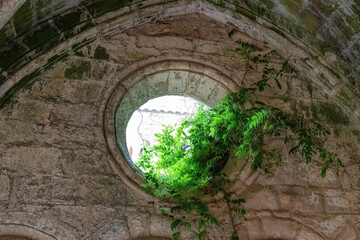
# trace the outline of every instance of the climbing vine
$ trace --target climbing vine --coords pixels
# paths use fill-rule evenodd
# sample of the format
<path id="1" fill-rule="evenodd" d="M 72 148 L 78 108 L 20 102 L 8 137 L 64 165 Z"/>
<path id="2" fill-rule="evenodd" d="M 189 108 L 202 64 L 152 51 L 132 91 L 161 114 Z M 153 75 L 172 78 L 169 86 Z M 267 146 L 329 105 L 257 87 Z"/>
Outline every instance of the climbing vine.
<path id="1" fill-rule="evenodd" d="M 159 209 L 163 212 L 167 212 L 175 218 L 170 227 L 174 231 L 173 240 L 180 238 L 179 227 L 196 228 L 198 240 L 204 239 L 208 227 L 212 225 L 219 225 L 219 220 L 210 214 L 204 196 L 209 195 L 213 196 L 221 193 L 230 211 L 234 214 L 245 215 L 246 211 L 243 206 L 244 199 L 233 199 L 232 193 L 227 191 L 226 186 L 231 182 L 222 171 L 230 156 L 251 159 L 253 171 L 259 168 L 266 171 L 271 166 L 263 159 L 272 158 L 277 166 L 281 165 L 282 156 L 271 151 L 265 151 L 266 144 L 273 139 L 281 139 L 290 149 L 289 154 L 300 153 L 308 164 L 316 155 L 325 162 L 320 175 L 325 178 L 327 169 L 333 164 L 341 167 L 342 163 L 336 154 L 323 147 L 321 139 L 330 134 L 321 124 L 311 119 L 306 119 L 302 116 L 292 116 L 279 109 L 258 101 L 254 101 L 254 94 L 262 92 L 272 84 L 281 89 L 284 76 L 290 74 L 297 74 L 297 70 L 290 64 L 293 59 L 287 59 L 277 68 L 270 65 L 270 58 L 276 51 L 271 51 L 264 54 L 257 54 L 256 47 L 238 39 L 236 52 L 246 59 L 246 74 L 254 68 L 253 64 L 260 63 L 264 66 L 261 79 L 249 87 L 242 87 L 237 93 L 229 93 L 223 101 L 215 108 L 207 109 L 201 106 L 193 117 L 185 120 L 176 127 L 165 126 L 161 133 L 155 134 L 159 142 L 153 146 L 145 146 L 142 150 L 137 166 L 143 170 L 147 183 L 143 185 L 144 190 L 158 198 L 173 202 L 172 207 Z M 186 217 L 194 213 L 198 217 L 192 218 Z M 228 33 L 230 37 L 234 34 L 234 29 Z M 236 233 L 231 239 L 236 240 Z"/>

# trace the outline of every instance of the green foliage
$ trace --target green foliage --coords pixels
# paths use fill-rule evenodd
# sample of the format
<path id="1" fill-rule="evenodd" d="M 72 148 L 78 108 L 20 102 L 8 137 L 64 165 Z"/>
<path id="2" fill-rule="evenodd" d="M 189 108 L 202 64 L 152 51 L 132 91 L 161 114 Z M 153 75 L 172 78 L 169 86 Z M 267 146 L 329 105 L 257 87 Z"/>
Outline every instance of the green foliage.
<path id="1" fill-rule="evenodd" d="M 155 134 L 159 142 L 154 146 L 146 146 L 142 149 L 139 162 L 137 164 L 144 172 L 147 183 L 143 185 L 145 191 L 159 198 L 166 199 L 176 199 L 177 205 L 170 208 L 170 212 L 175 219 L 171 225 L 172 230 L 182 227 L 190 228 L 195 225 L 198 230 L 197 239 L 204 239 L 208 227 L 214 224 L 219 225 L 218 220 L 209 213 L 206 203 L 201 198 L 206 194 L 214 195 L 221 192 L 231 211 L 235 214 L 245 215 L 246 211 L 243 205 L 246 201 L 242 198 L 230 200 L 232 195 L 225 190 L 230 180 L 221 172 L 232 154 L 240 158 L 248 158 L 252 160 L 252 169 L 262 168 L 266 171 L 272 165 L 264 162 L 264 158 L 269 156 L 274 159 L 275 165 L 279 166 L 282 161 L 281 155 L 271 152 L 263 150 L 267 143 L 263 140 L 271 141 L 275 139 L 283 140 L 285 144 L 291 148 L 290 154 L 300 153 L 308 164 L 317 156 L 325 162 L 320 176 L 325 177 L 327 169 L 334 163 L 341 167 L 341 162 L 337 155 L 323 147 L 321 138 L 325 137 L 330 134 L 321 124 L 313 120 L 307 120 L 303 117 L 290 116 L 279 109 L 257 101 L 251 103 L 251 97 L 255 94 L 263 91 L 273 82 L 280 90 L 284 75 L 298 73 L 290 64 L 290 60 L 286 60 L 278 69 L 270 65 L 270 58 L 276 51 L 271 51 L 264 54 L 256 54 L 257 48 L 251 44 L 238 40 L 239 48 L 235 50 L 247 59 L 247 69 L 251 71 L 253 63 L 263 63 L 264 67 L 261 79 L 248 88 L 242 87 L 238 92 L 228 94 L 224 100 L 215 108 L 209 109 L 200 106 L 196 114 L 192 118 L 184 120 L 178 127 L 165 126 L 161 133 Z M 184 213 L 197 215 L 196 220 L 190 220 L 183 216 Z M 178 239 L 181 233 L 177 232 L 173 234 L 173 239 Z M 230 31 L 229 36 L 233 36 L 234 31 Z"/>

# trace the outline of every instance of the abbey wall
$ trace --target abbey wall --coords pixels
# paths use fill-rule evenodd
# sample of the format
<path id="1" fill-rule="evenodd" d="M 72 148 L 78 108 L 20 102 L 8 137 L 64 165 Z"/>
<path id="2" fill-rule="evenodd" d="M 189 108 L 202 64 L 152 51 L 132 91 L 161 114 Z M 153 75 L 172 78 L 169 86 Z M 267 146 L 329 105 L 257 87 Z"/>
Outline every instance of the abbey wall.
<path id="1" fill-rule="evenodd" d="M 161 214 L 159 207 L 169 205 L 145 193 L 140 186 L 144 181 L 131 163 L 126 148 L 125 128 L 132 113 L 147 100 L 168 94 L 189 96 L 215 107 L 227 93 L 236 91 L 242 86 L 249 87 L 261 77 L 263 65 L 259 62 L 250 73 L 246 69 L 246 60 L 236 52 L 238 39 L 253 45 L 259 53 L 277 50 L 271 58 L 271 66 L 278 67 L 287 59 L 297 59 L 293 63 L 299 75 L 286 74 L 282 89 L 269 88 L 256 96 L 256 100 L 263 101 L 288 113 L 301 115 L 318 120 L 330 130 L 331 134 L 326 140 L 325 146 L 338 153 L 344 166 L 338 169 L 330 167 L 324 179 L 320 174 L 323 163 L 317 159 L 307 165 L 299 155 L 288 155 L 289 149 L 284 145 L 282 149 L 284 158 L 281 166 L 271 168 L 268 173 L 250 170 L 251 161 L 241 160 L 228 167 L 232 182 L 229 189 L 236 196 L 246 199 L 246 219 L 237 217 L 228 211 L 224 203 L 215 198 L 209 200 L 209 208 L 222 225 L 209 228 L 206 238 L 210 240 L 231 239 L 234 228 L 239 239 L 356 240 L 360 238 L 360 97 L 359 93 L 360 55 L 360 2 L 356 0 L 346 1 L 259 0 L 255 1 L 151 0 L 134 1 L 116 0 L 82 1 L 48 0 L 2 1 L 0 5 L 0 239 L 8 240 L 49 239 L 160 240 L 171 239 L 171 214 Z M 197 230 L 184 228 L 180 239 L 195 239 Z M 277 146 L 283 144 L 281 140 L 271 143 Z M 227 35 L 233 29 L 237 30 L 233 36 Z"/>

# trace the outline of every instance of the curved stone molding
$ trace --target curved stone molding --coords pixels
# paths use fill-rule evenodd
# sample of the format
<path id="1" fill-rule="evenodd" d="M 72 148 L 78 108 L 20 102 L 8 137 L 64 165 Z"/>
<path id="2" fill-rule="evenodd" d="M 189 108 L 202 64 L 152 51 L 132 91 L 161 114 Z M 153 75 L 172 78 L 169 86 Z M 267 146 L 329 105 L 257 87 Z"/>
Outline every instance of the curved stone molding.
<path id="1" fill-rule="evenodd" d="M 14 237 L 14 240 L 16 240 L 16 237 L 28 239 L 41 240 L 55 240 L 59 239 L 57 238 L 37 229 L 36 229 L 32 227 L 20 224 L 8 224 L 0 223 L 0 239 L 2 239 L 2 236 L 10 237 Z"/>
<path id="2" fill-rule="evenodd" d="M 229 91 L 237 91 L 238 85 L 230 78 L 216 69 L 196 62 L 184 61 L 165 60 L 144 66 L 126 75 L 119 83 L 111 95 L 106 107 L 104 119 L 104 124 L 105 136 L 110 150 L 114 158 L 112 166 L 116 168 L 122 180 L 133 189 L 137 189 L 143 196 L 144 194 L 139 185 L 145 182 L 140 172 L 130 159 L 126 145 L 126 126 L 133 112 L 143 104 L 149 100 L 160 96 L 169 95 L 180 95 L 193 97 L 212 107 L 216 106 L 226 95 Z"/>
<path id="3" fill-rule="evenodd" d="M 50 49 L 47 44 L 46 54 L 37 58 L 42 51 L 30 51 L 23 56 L 18 58 L 14 64 L 19 71 L 3 72 L 1 76 L 0 97 L 0 107 L 9 99 L 11 95 L 58 62 L 66 58 L 79 48 L 99 38 L 106 37 L 123 32 L 128 29 L 158 20 L 162 20 L 177 16 L 193 13 L 198 13 L 235 28 L 257 41 L 266 43 L 266 47 L 277 50 L 280 55 L 284 58 L 309 59 L 308 61 L 298 61 L 294 64 L 304 77 L 310 80 L 319 86 L 336 99 L 337 103 L 348 113 L 352 115 L 357 119 L 360 110 L 356 111 L 359 107 L 355 105 L 351 105 L 347 99 L 341 93 L 349 90 L 346 84 L 348 80 L 338 74 L 334 74 L 333 70 L 327 67 L 328 61 L 326 58 L 317 59 L 312 57 L 313 53 L 309 47 L 296 39 L 289 41 L 291 35 L 284 37 L 273 31 L 274 26 L 268 26 L 259 22 L 253 21 L 248 18 L 239 17 L 238 14 L 229 14 L 229 12 L 225 12 L 220 8 L 209 3 L 200 1 L 174 1 L 168 2 L 159 1 L 154 4 L 149 1 L 142 1 L 143 5 L 135 7 L 126 6 L 116 11 L 111 11 L 102 15 L 96 15 L 96 19 L 88 26 L 72 37 L 65 41 L 60 41 Z M 235 7 L 231 4 L 228 11 L 234 12 Z M 36 59 L 36 64 L 31 64 L 31 60 Z M 161 6 L 162 11 L 159 11 L 159 6 Z M 84 21 L 80 25 L 84 25 Z"/>

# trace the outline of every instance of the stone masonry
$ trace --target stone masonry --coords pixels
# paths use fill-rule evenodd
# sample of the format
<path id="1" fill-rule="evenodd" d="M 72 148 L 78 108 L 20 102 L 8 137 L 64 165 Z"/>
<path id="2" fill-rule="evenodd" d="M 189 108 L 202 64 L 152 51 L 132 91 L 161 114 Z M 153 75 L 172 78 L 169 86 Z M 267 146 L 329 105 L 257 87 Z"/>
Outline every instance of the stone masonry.
<path id="1" fill-rule="evenodd" d="M 288 155 L 289 149 L 283 146 L 283 164 L 279 167 L 272 167 L 268 173 L 250 170 L 250 160 L 231 160 L 225 169 L 232 179 L 229 189 L 237 197 L 246 198 L 246 220 L 229 213 L 225 204 L 216 198 L 209 200 L 209 209 L 219 219 L 221 226 L 211 227 L 207 233 L 206 240 L 229 240 L 235 229 L 240 240 L 282 239 L 305 240 L 358 240 L 360 236 L 360 161 L 359 50 L 360 2 L 356 0 L 343 1 L 261 0 L 252 1 L 154 0 L 114 0 L 80 1 L 50 0 L 4 1 L 0 5 L 0 240 L 7 240 L 94 240 L 162 240 L 171 239 L 172 214 L 162 215 L 157 207 L 169 205 L 143 192 L 140 186 L 144 181 L 139 172 L 128 160 L 126 144 L 126 125 L 133 111 L 150 99 L 169 94 L 191 96 L 213 107 L 229 92 L 235 91 L 241 86 L 250 86 L 261 77 L 262 64 L 254 65 L 254 71 L 246 72 L 245 59 L 236 53 L 238 39 L 253 44 L 259 53 L 277 50 L 271 59 L 272 66 L 277 67 L 286 59 L 298 59 L 293 63 L 300 75 L 286 75 L 282 89 L 271 88 L 255 96 L 256 100 L 263 101 L 288 113 L 313 117 L 330 129 L 331 135 L 326 139 L 325 146 L 338 153 L 344 166 L 339 169 L 330 168 L 325 179 L 320 176 L 322 162 L 316 159 L 307 166 L 300 155 Z M 181 239 L 195 239 L 196 229 L 181 229 Z M 227 36 L 230 29 L 237 29 L 232 37 Z M 281 139 L 270 144 L 281 146 Z"/>

